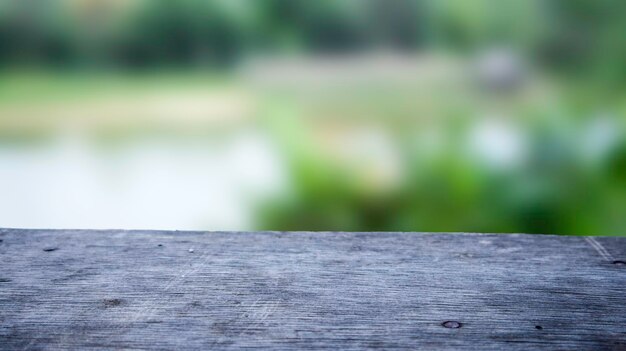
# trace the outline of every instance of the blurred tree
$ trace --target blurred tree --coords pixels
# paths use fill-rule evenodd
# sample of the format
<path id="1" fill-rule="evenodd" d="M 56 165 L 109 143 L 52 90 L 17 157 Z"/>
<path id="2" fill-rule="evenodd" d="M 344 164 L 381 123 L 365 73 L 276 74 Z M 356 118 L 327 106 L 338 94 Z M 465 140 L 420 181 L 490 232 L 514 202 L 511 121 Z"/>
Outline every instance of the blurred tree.
<path id="1" fill-rule="evenodd" d="M 209 64 L 222 65 L 233 61 L 242 49 L 242 36 L 239 30 L 240 26 L 223 10 L 218 1 L 166 0 L 151 0 L 128 17 L 115 49 L 116 55 L 121 62 L 132 66 L 161 65 L 186 65 Z"/>
<path id="2" fill-rule="evenodd" d="M 544 33 L 543 51 L 545 62 L 551 65 L 552 69 L 563 72 L 569 77 L 580 78 L 584 79 L 586 84 L 594 83 L 592 89 L 601 94 L 606 94 L 618 87 L 623 87 L 626 82 L 626 41 L 624 37 L 626 30 L 626 23 L 622 15 L 626 9 L 626 2 L 617 0 L 600 0 L 596 1 L 574 0 L 557 0 L 545 4 L 549 12 L 552 25 L 551 30 Z M 604 89 L 598 90 L 602 85 Z"/>
<path id="3" fill-rule="evenodd" d="M 0 65 L 41 65 L 64 66 L 72 63 L 76 53 L 76 47 L 71 27 L 68 23 L 65 8 L 58 2 L 34 0 L 25 0 L 21 1 L 7 0 L 0 5 Z"/>

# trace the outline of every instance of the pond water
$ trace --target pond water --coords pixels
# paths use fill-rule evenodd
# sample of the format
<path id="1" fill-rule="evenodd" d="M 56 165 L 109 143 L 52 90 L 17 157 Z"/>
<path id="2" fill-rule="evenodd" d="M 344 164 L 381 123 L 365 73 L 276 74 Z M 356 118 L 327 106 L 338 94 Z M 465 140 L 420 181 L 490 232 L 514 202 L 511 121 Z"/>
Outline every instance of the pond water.
<path id="1" fill-rule="evenodd" d="M 268 139 L 255 132 L 244 132 L 220 142 L 206 138 L 175 139 L 148 137 L 117 143 L 96 143 L 79 137 L 66 135 L 45 143 L 31 144 L 0 144 L 0 221 L 3 227 L 32 228 L 96 228 L 210 230 L 254 230 L 254 209 L 262 199 L 283 190 L 286 182 L 282 161 Z"/>

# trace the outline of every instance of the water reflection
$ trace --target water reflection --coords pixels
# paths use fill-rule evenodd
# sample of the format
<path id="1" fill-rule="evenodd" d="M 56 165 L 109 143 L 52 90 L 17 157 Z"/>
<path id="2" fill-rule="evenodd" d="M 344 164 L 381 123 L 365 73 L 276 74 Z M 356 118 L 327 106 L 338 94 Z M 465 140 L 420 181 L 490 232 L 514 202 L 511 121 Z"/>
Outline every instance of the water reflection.
<path id="1" fill-rule="evenodd" d="M 76 136 L 64 136 L 45 143 L 18 145 L 2 144 L 0 150 L 0 220 L 3 227 L 56 228 L 148 228 L 190 230 L 210 229 L 217 230 L 244 230 L 253 228 L 253 208 L 262 198 L 279 193 L 286 185 L 282 162 L 268 138 L 255 131 L 244 131 L 222 141 L 204 138 L 171 139 L 154 137 L 135 138 L 121 143 L 94 143 Z"/>

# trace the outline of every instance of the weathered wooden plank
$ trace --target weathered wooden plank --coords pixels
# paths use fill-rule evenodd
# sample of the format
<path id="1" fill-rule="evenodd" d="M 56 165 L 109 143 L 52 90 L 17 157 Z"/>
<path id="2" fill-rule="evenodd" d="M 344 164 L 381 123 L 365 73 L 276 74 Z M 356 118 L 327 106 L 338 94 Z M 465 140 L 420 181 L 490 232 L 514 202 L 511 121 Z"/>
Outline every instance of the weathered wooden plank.
<path id="1" fill-rule="evenodd" d="M 248 233 L 140 231 L 20 230 L 0 229 L 0 348 L 4 350 L 71 349 L 333 349 L 434 349 L 517 350 L 540 349 L 579 350 L 626 350 L 626 264 L 626 238 L 602 237 L 593 238 L 523 235 L 384 233 Z"/>

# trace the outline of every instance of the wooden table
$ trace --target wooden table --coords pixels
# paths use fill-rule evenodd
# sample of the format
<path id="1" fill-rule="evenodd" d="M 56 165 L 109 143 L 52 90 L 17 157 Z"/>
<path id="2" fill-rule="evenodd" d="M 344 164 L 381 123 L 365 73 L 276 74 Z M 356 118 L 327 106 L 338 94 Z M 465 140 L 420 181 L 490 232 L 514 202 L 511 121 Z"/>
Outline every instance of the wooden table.
<path id="1" fill-rule="evenodd" d="M 370 349 L 531 350 L 626 350 L 626 238 L 487 234 L 253 232 L 211 232 L 48 230 L 0 229 L 0 350 L 118 349 L 279 350 L 314 349 L 345 350 Z"/>

